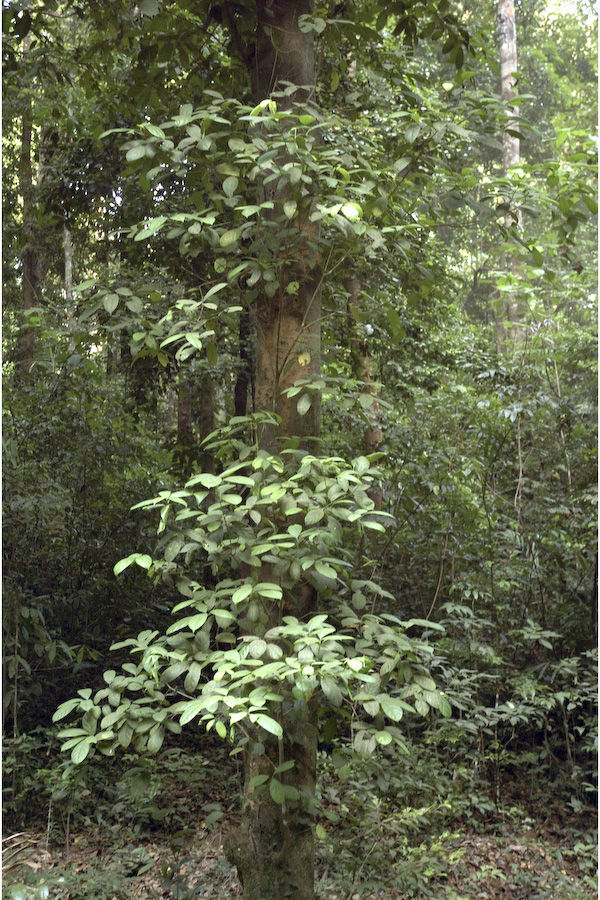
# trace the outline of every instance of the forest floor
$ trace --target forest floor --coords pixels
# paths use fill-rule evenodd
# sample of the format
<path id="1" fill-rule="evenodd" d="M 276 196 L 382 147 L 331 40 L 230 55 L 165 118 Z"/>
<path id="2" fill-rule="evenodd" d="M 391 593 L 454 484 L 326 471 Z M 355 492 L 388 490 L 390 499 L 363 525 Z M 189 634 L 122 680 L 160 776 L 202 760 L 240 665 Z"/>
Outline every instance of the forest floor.
<path id="1" fill-rule="evenodd" d="M 62 847 L 51 846 L 44 850 L 44 835 L 37 835 L 37 850 L 19 870 L 14 870 L 5 882 L 6 897 L 25 900 L 44 897 L 74 900 L 156 900 L 197 898 L 224 900 L 243 896 L 236 874 L 223 858 L 219 833 L 200 827 L 187 844 L 175 853 L 168 835 L 138 836 L 136 843 L 119 846 L 107 844 L 106 835 L 87 828 L 76 835 L 68 852 Z M 352 886 L 350 873 L 345 885 L 339 874 L 330 871 L 327 858 L 320 858 L 316 873 L 317 897 L 321 900 L 399 900 L 406 898 L 429 897 L 444 900 L 513 900 L 591 898 L 598 896 L 592 880 L 593 859 L 581 860 L 572 833 L 559 833 L 551 826 L 543 829 L 535 825 L 511 836 L 462 832 L 439 837 L 430 848 L 432 871 L 418 873 L 423 887 L 394 887 L 394 863 L 388 874 L 389 884 L 372 890 L 364 884 Z M 27 882 L 31 886 L 25 891 L 16 887 Z"/>
<path id="2" fill-rule="evenodd" d="M 374 800 L 366 793 L 363 809 L 340 789 L 324 814 L 317 847 L 316 883 L 318 900 L 562 900 L 596 897 L 597 846 L 595 811 L 576 811 L 546 790 L 528 810 L 512 802 L 503 811 L 491 810 L 479 817 L 470 814 L 415 818 L 419 825 L 411 827 L 407 809 L 373 814 Z M 44 823 L 41 808 L 36 825 L 26 826 L 21 863 L 4 878 L 3 895 L 7 900 L 192 900 L 226 900 L 243 896 L 236 873 L 222 854 L 222 829 L 237 811 L 236 773 L 223 771 L 214 760 L 204 762 L 203 771 L 186 769 L 185 754 L 169 758 L 170 776 L 165 778 L 165 769 L 146 771 L 137 764 L 129 770 L 127 781 L 115 782 L 104 798 L 101 781 L 79 786 L 79 797 L 88 794 L 88 815 L 65 816 L 64 810 L 54 809 Z"/>

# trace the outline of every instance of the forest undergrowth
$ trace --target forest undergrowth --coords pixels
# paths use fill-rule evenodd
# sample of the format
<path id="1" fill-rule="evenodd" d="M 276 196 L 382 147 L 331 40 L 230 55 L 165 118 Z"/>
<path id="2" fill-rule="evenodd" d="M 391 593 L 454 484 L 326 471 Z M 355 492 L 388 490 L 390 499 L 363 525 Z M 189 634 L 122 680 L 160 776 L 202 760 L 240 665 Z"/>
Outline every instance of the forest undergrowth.
<path id="1" fill-rule="evenodd" d="M 336 752 L 320 754 L 320 801 L 316 871 L 318 900 L 404 900 L 423 898 L 438 900 L 547 900 L 573 900 L 596 897 L 597 846 L 594 808 L 582 805 L 577 811 L 564 800 L 564 784 L 557 782 L 554 794 L 530 772 L 502 773 L 500 799 L 496 802 L 494 785 L 487 779 L 473 777 L 470 794 L 450 789 L 444 797 L 438 786 L 448 784 L 442 771 L 428 791 L 424 783 L 437 771 L 434 759 L 411 760 L 405 766 L 355 764 L 333 777 Z M 223 900 L 243 896 L 236 870 L 223 858 L 222 837 L 239 807 L 239 768 L 216 741 L 206 740 L 185 748 L 166 748 L 156 758 L 131 758 L 74 774 L 55 787 L 59 765 L 38 772 L 40 791 L 35 811 L 30 808 L 26 831 L 10 836 L 5 829 L 5 896 L 12 900 L 154 900 L 160 898 Z M 401 794 L 412 782 L 428 805 L 408 805 Z"/>

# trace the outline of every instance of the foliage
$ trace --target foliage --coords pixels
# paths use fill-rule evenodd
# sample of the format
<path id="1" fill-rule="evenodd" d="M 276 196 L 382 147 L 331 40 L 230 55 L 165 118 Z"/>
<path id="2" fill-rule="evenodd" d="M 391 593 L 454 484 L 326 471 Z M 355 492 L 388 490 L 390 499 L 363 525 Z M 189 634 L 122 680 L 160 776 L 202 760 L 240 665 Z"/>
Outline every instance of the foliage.
<path id="1" fill-rule="evenodd" d="M 285 721 L 291 710 L 300 729 L 316 709 L 321 748 L 316 831 L 335 892 L 389 890 L 390 872 L 406 896 L 456 897 L 516 882 L 531 896 L 575 896 L 567 875 L 538 876 L 528 841 L 501 866 L 485 848 L 490 828 L 517 830 L 549 815 L 539 801 L 551 796 L 551 816 L 579 828 L 560 864 L 576 860 L 589 887 L 589 819 L 596 790 L 597 729 L 596 338 L 596 165 L 593 15 L 584 3 L 575 15 L 544 2 L 518 8 L 520 167 L 500 173 L 500 139 L 507 115 L 498 96 L 492 7 L 439 2 L 318 4 L 302 27 L 315 38 L 320 80 L 308 106 L 290 85 L 258 103 L 239 52 L 255 40 L 250 4 L 156 2 L 95 4 L 14 0 L 3 9 L 4 115 L 4 646 L 5 815 L 20 828 L 43 818 L 50 838 L 63 841 L 84 825 L 130 835 L 187 828 L 185 800 L 172 791 L 172 775 L 202 791 L 205 763 L 217 782 L 230 765 L 209 738 L 216 733 L 235 759 L 275 738 L 280 755 L 251 788 L 285 807 L 299 803 Z M 254 312 L 259 296 L 298 298 L 306 272 L 322 263 L 322 367 L 289 387 L 286 399 L 304 421 L 322 400 L 322 435 L 308 455 L 292 441 L 278 454 L 259 451 L 260 431 L 277 420 L 254 411 L 252 372 L 259 331 Z M 60 891 L 99 897 L 125 891 L 138 858 L 109 873 L 43 873 L 25 897 Z M 499 349 L 501 299 L 518 295 L 523 313 L 522 340 Z M 35 307 L 23 310 L 24 253 L 32 237 L 39 264 Z M 469 874 L 459 888 L 447 874 L 459 867 L 476 829 L 482 884 Z M 59 703 L 58 720 L 77 712 L 82 722 L 62 732 L 69 756 L 57 763 L 49 716 Z M 218 828 L 234 815 L 224 803 L 206 799 L 202 817 Z M 366 453 L 364 432 L 375 419 L 383 438 L 377 455 Z M 170 865 L 172 891 L 192 891 L 196 882 Z M 306 588 L 319 594 L 319 608 L 291 609 Z M 34 338 L 30 370 L 19 368 L 24 335 Z M 233 418 L 245 375 L 249 417 Z M 368 385 L 355 362 L 359 344 L 372 377 Z M 185 759 L 181 727 L 198 723 Z M 180 432 L 187 395 L 190 433 Z M 300 345 L 299 366 L 316 363 Z M 523 225 L 506 219 L 518 206 Z M 70 243 L 75 280 L 67 278 Z"/>
<path id="2" fill-rule="evenodd" d="M 81 727 L 61 731 L 74 762 L 81 762 L 94 747 L 111 754 L 118 745 L 156 752 L 162 745 L 165 729 L 174 731 L 198 717 L 200 722 L 235 741 L 237 752 L 251 740 L 245 726 L 249 722 L 285 741 L 278 710 L 292 707 L 299 723 L 305 721 L 314 694 L 320 692 L 319 707 L 330 707 L 340 730 L 352 729 L 355 750 L 368 756 L 377 745 L 404 744 L 396 724 L 407 710 L 426 715 L 431 707 L 449 716 L 450 706 L 427 673 L 428 645 L 406 634 L 412 626 L 437 627 L 417 620 L 402 622 L 390 614 L 374 615 L 374 605 L 380 596 L 394 599 L 369 578 L 361 578 L 349 546 L 359 542 L 365 530 L 383 531 L 382 515 L 372 516 L 373 503 L 366 492 L 375 475 L 368 458 L 359 456 L 349 467 L 340 459 L 300 455 L 293 450 L 276 457 L 242 442 L 237 435 L 265 420 L 264 415 L 233 421 L 208 439 L 208 446 L 227 456 L 235 444 L 238 460 L 218 474 L 196 474 L 182 490 L 164 493 L 139 505 L 160 509 L 161 559 L 135 553 L 116 565 L 117 572 L 134 562 L 172 584 L 185 598 L 173 610 L 191 612 L 171 625 L 163 637 L 149 631 L 115 645 L 140 655 L 138 664 L 124 663 L 122 676 L 110 671 L 103 675 L 108 686 L 93 696 L 88 688 L 59 708 L 55 721 L 76 709 L 83 714 Z M 285 613 L 286 593 L 298 590 L 300 578 L 319 590 L 328 610 L 305 621 Z M 267 782 L 274 801 L 297 800 L 299 796 L 279 777 L 294 764 L 282 758 L 270 777 L 261 774 L 257 789 Z M 272 582 L 262 581 L 267 563 Z M 242 639 L 236 648 L 238 628 Z"/>

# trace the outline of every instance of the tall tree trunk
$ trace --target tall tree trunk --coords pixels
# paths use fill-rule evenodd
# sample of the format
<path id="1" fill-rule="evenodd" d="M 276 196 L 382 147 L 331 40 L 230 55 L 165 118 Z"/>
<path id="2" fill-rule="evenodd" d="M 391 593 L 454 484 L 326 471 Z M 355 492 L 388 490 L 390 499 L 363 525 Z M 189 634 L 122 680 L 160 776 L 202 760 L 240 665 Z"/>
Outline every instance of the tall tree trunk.
<path id="1" fill-rule="evenodd" d="M 512 167 L 520 163 L 520 142 L 518 136 L 509 132 L 517 129 L 517 111 L 511 104 L 515 91 L 517 68 L 517 39 L 514 0 L 498 0 L 498 29 L 500 60 L 501 94 L 510 117 L 504 130 L 503 139 L 503 166 L 505 174 Z"/>
<path id="2" fill-rule="evenodd" d="M 279 288 L 274 298 L 262 293 L 256 303 L 257 339 L 255 370 L 255 408 L 276 412 L 282 419 L 277 438 L 274 429 L 267 429 L 262 439 L 263 446 L 276 450 L 290 436 L 299 436 L 304 446 L 312 449 L 320 427 L 320 400 L 316 395 L 306 415 L 298 414 L 296 401 L 290 401 L 283 392 L 301 377 L 319 376 L 320 368 L 320 292 L 321 270 L 314 245 L 318 232 L 317 226 L 305 221 L 296 223 L 298 229 L 293 248 L 287 248 L 288 263 L 280 276 Z M 284 86 L 283 81 L 300 86 L 291 96 L 277 98 L 278 109 L 285 109 L 309 99 L 314 91 L 315 76 L 313 37 L 300 31 L 298 17 L 312 13 L 312 0 L 264 0 L 258 3 L 258 32 L 252 72 L 255 100 L 260 101 Z M 275 202 L 274 217 L 282 216 L 283 203 L 289 198 L 289 184 L 275 186 L 268 198 Z M 292 281 L 299 285 L 296 293 L 289 293 L 286 289 Z"/>
<path id="3" fill-rule="evenodd" d="M 236 416 L 246 416 L 248 407 L 248 392 L 252 382 L 252 355 L 250 345 L 251 338 L 250 317 L 250 310 L 246 308 L 240 313 L 239 326 L 239 338 L 238 342 L 240 365 L 235 384 L 234 393 L 234 407 Z"/>
<path id="4" fill-rule="evenodd" d="M 371 359 L 369 351 L 366 331 L 361 332 L 357 326 L 351 307 L 357 312 L 361 312 L 359 295 L 361 289 L 361 285 L 357 275 L 353 274 L 347 283 L 348 295 L 348 308 L 350 327 L 350 345 L 353 377 L 358 381 L 363 383 L 365 393 L 369 394 L 374 398 L 373 402 L 367 409 L 367 416 L 369 423 L 364 433 L 363 444 L 365 453 L 372 453 L 377 451 L 383 439 L 378 420 L 379 406 L 377 402 L 377 385 L 373 379 Z"/>
<path id="5" fill-rule="evenodd" d="M 65 298 L 67 302 L 67 308 L 70 312 L 70 305 L 73 294 L 73 279 L 72 234 L 66 222 L 63 227 L 63 241 L 64 263 L 64 280 Z"/>
<path id="6" fill-rule="evenodd" d="M 23 203 L 23 227 L 24 245 L 21 253 L 22 267 L 22 299 L 25 321 L 20 332 L 17 367 L 22 378 L 28 378 L 31 372 L 34 354 L 34 330 L 27 322 L 27 312 L 37 305 L 38 287 L 38 263 L 36 253 L 36 246 L 34 222 L 34 188 L 31 157 L 32 147 L 32 108 L 30 100 L 22 116 L 21 146 L 20 151 L 20 186 Z"/>
<path id="7" fill-rule="evenodd" d="M 371 454 L 378 450 L 383 440 L 383 436 L 379 423 L 379 405 L 377 401 L 377 387 L 372 375 L 372 367 L 366 331 L 360 332 L 360 327 L 352 313 L 352 307 L 356 312 L 360 312 L 360 301 L 359 297 L 361 286 L 357 273 L 353 273 L 347 284 L 348 294 L 348 320 L 350 324 L 350 344 L 352 367 L 352 372 L 355 379 L 363 384 L 365 393 L 373 397 L 372 403 L 365 410 L 368 421 L 363 437 L 363 446 L 365 454 Z M 381 488 L 378 484 L 372 488 L 369 493 L 375 505 L 375 509 L 380 510 L 382 505 L 382 497 Z"/>
<path id="8" fill-rule="evenodd" d="M 191 382 L 188 371 L 184 372 L 180 370 L 178 374 L 177 407 L 177 452 L 182 462 L 188 458 L 192 450 L 193 445 L 192 426 L 192 391 Z"/>
<path id="9" fill-rule="evenodd" d="M 199 442 L 203 441 L 215 428 L 215 398 L 214 381 L 210 372 L 205 371 L 200 375 L 197 419 Z M 203 449 L 200 453 L 200 467 L 203 472 L 214 473 L 214 454 L 210 451 Z"/>
<path id="10" fill-rule="evenodd" d="M 315 791 L 317 734 L 314 710 L 305 704 L 303 709 L 290 698 L 282 704 L 283 739 L 262 740 L 264 748 L 255 754 L 256 743 L 252 739 L 245 755 L 242 824 L 226 838 L 226 855 L 238 868 L 246 900 L 314 900 L 314 840 L 311 801 Z M 320 426 L 320 401 L 315 394 L 306 415 L 298 413 L 298 396 L 290 400 L 283 392 L 301 377 L 317 376 L 320 370 L 320 294 L 321 270 L 314 242 L 318 235 L 314 225 L 306 220 L 298 222 L 294 246 L 283 246 L 279 288 L 272 298 L 263 293 L 256 301 L 255 408 L 276 412 L 281 418 L 280 428 L 266 427 L 260 435 L 261 447 L 275 453 L 289 438 L 298 437 L 302 447 L 313 450 Z M 301 32 L 298 17 L 313 12 L 311 0 L 259 0 L 256 51 L 251 64 L 255 100 L 259 101 L 275 92 L 283 81 L 303 87 L 286 98 L 276 97 L 279 110 L 308 99 L 314 90 L 315 73 L 312 35 Z M 300 792 L 301 800 L 297 805 L 275 804 L 267 793 L 257 794 L 249 785 L 256 774 L 269 774 L 282 762 L 293 760 L 296 766 L 285 777 Z M 297 594 L 285 596 L 283 609 L 273 613 L 276 625 L 278 616 L 289 614 L 302 618 L 315 610 L 316 596 L 306 584 Z M 289 186 L 278 184 L 268 198 L 274 201 L 273 217 L 282 217 L 283 204 L 289 197 Z M 299 287 L 290 294 L 285 288 L 294 281 Z M 270 581 L 273 577 L 265 570 L 260 579 Z"/>
<path id="11" fill-rule="evenodd" d="M 63 228 L 64 279 L 65 303 L 65 310 L 67 329 L 69 333 L 73 333 L 76 329 L 76 323 L 73 305 L 74 298 L 73 289 L 73 258 L 72 235 L 71 231 L 65 221 Z M 69 348 L 72 353 L 75 348 L 75 343 L 72 336 L 69 341 Z"/>
<path id="12" fill-rule="evenodd" d="M 511 103 L 515 92 L 517 65 L 517 39 L 514 0 L 498 0 L 497 27 L 499 43 L 501 92 L 508 117 L 503 133 L 502 141 L 503 149 L 503 170 L 506 177 L 509 173 L 511 168 L 520 164 L 520 139 L 514 132 L 518 130 L 518 111 Z M 497 331 L 499 346 L 503 346 L 511 339 L 516 342 L 522 341 L 524 335 L 522 324 L 525 310 L 522 302 L 515 293 L 505 295 L 500 311 L 500 318 Z M 520 210 L 515 207 L 508 212 L 505 218 L 505 224 L 508 229 L 516 223 L 518 228 L 522 228 L 522 216 Z M 517 270 L 517 263 L 513 256 L 506 255 L 505 264 L 516 276 Z M 504 319 L 511 323 L 507 329 L 504 324 Z"/>
<path id="13" fill-rule="evenodd" d="M 177 378 L 177 429 L 175 453 L 177 464 L 187 478 L 190 473 L 190 469 L 193 463 L 197 463 L 200 471 L 207 472 L 214 472 L 214 458 L 212 452 L 199 449 L 200 442 L 214 430 L 215 410 L 214 383 L 210 373 L 205 371 L 199 373 L 197 369 L 192 373 L 188 367 L 179 371 Z"/>

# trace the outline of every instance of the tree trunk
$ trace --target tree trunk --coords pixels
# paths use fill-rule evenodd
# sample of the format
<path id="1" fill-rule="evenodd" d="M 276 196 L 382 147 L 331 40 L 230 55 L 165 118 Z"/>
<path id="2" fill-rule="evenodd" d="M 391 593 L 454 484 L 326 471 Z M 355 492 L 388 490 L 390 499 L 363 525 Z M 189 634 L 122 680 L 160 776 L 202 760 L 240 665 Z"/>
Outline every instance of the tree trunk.
<path id="1" fill-rule="evenodd" d="M 64 280 L 65 298 L 67 302 L 67 308 L 70 313 L 71 309 L 70 305 L 73 297 L 73 279 L 72 234 L 66 223 L 63 227 L 64 274 Z"/>
<path id="2" fill-rule="evenodd" d="M 506 125 L 503 136 L 503 169 L 506 174 L 511 167 L 520 164 L 520 142 L 517 136 L 508 132 L 516 129 L 518 125 L 516 120 L 517 112 L 511 103 L 515 90 L 517 69 L 517 42 L 514 0 L 498 0 L 498 31 L 500 51 L 500 70 L 502 98 L 506 105 L 507 112 L 511 117 Z"/>
<path id="3" fill-rule="evenodd" d="M 193 443 L 192 430 L 192 390 L 188 371 L 179 371 L 178 376 L 177 407 L 177 442 L 178 454 L 184 459 L 190 454 Z"/>
<path id="4" fill-rule="evenodd" d="M 65 310 L 67 329 L 69 333 L 73 333 L 76 329 L 77 325 L 75 318 L 73 304 L 74 299 L 73 286 L 73 257 L 72 234 L 66 222 L 63 227 L 64 278 L 65 304 Z M 75 343 L 72 337 L 69 341 L 69 348 L 72 353 L 75 348 Z"/>
<path id="5" fill-rule="evenodd" d="M 187 477 L 193 464 L 197 463 L 199 471 L 214 472 L 214 458 L 212 452 L 199 449 L 200 442 L 214 430 L 215 411 L 214 406 L 214 384 L 210 373 L 196 370 L 192 373 L 188 368 L 180 369 L 177 378 L 177 427 L 175 457 L 179 467 Z"/>
<path id="6" fill-rule="evenodd" d="M 31 103 L 29 103 L 22 117 L 22 126 L 20 156 L 20 185 L 23 202 L 23 232 L 25 242 L 21 253 L 22 267 L 22 296 L 23 310 L 26 320 L 21 329 L 19 343 L 17 367 L 22 378 L 29 377 L 33 365 L 34 347 L 34 330 L 27 322 L 27 312 L 37 305 L 38 285 L 38 263 L 36 258 L 34 224 L 34 192 L 31 157 L 32 141 L 32 114 Z"/>
<path id="7" fill-rule="evenodd" d="M 354 273 L 349 280 L 347 285 L 348 293 L 348 321 L 350 325 L 350 344 L 352 368 L 352 372 L 355 379 L 363 384 L 365 393 L 373 396 L 373 402 L 365 410 L 368 421 L 363 438 L 363 446 L 365 454 L 371 454 L 378 450 L 383 440 L 383 436 L 379 423 L 379 405 L 377 401 L 377 385 L 373 379 L 371 359 L 368 346 L 368 336 L 366 331 L 360 332 L 361 327 L 356 321 L 352 311 L 352 306 L 356 312 L 360 312 L 360 304 L 359 297 L 361 286 L 358 276 Z M 374 485 L 369 494 L 375 505 L 375 509 L 380 510 L 382 506 L 382 495 L 380 485 Z"/>
<path id="8" fill-rule="evenodd" d="M 215 429 L 215 400 L 214 381 L 210 372 L 205 371 L 200 375 L 197 419 L 199 439 L 200 443 Z M 210 473 L 214 472 L 214 457 L 211 451 L 203 449 L 200 453 L 200 471 Z"/>
<path id="9" fill-rule="evenodd" d="M 239 326 L 239 335 L 238 348 L 240 365 L 235 384 L 234 393 L 234 407 L 236 416 L 246 416 L 248 408 L 248 392 L 252 382 L 252 355 L 250 345 L 251 338 L 250 317 L 250 310 L 246 308 L 240 313 Z"/>
<path id="10" fill-rule="evenodd" d="M 245 755 L 242 823 L 226 837 L 225 848 L 229 860 L 237 866 L 246 900 L 314 900 L 314 840 L 312 811 L 316 774 L 317 733 L 314 708 L 309 704 L 300 704 L 291 697 L 282 704 L 281 719 L 284 737 L 279 741 L 261 736 L 262 745 L 257 747 L 258 735 L 252 735 Z M 289 440 L 296 437 L 303 448 L 314 450 L 320 427 L 320 400 L 316 392 L 310 392 L 311 406 L 303 416 L 298 411 L 298 395 L 290 400 L 282 393 L 298 379 L 320 373 L 320 296 L 321 270 L 315 243 L 319 231 L 306 219 L 295 222 L 297 231 L 292 245 L 282 243 L 279 285 L 274 296 L 259 295 L 256 306 L 255 409 L 273 411 L 281 417 L 280 429 L 265 428 L 260 435 L 261 447 L 275 453 Z M 255 58 L 251 61 L 254 95 L 257 102 L 271 95 L 285 81 L 302 87 L 290 96 L 276 98 L 279 111 L 310 98 L 314 88 L 315 74 L 312 36 L 299 30 L 299 16 L 312 13 L 311 0 L 259 0 Z M 257 793 L 249 784 L 256 774 L 272 774 L 274 766 L 293 759 L 296 766 L 282 777 L 299 791 L 301 799 L 297 804 L 275 804 L 267 792 Z M 284 597 L 283 609 L 273 610 L 274 624 L 286 613 L 302 618 L 315 610 L 316 594 L 306 585 L 295 594 Z M 283 202 L 290 197 L 290 186 L 279 184 L 268 197 L 274 201 L 273 217 L 282 217 Z M 299 285 L 292 293 L 285 290 L 292 281 Z M 260 580 L 273 580 L 266 570 Z"/>
<path id="11" fill-rule="evenodd" d="M 509 173 L 511 168 L 520 164 L 520 139 L 514 132 L 518 130 L 518 110 L 510 104 L 515 92 L 517 68 L 517 39 L 514 0 L 498 0 L 498 12 L 497 16 L 500 62 L 501 94 L 509 117 L 504 128 L 502 140 L 503 148 L 503 170 L 506 177 Z M 522 302 L 515 293 L 504 295 L 500 310 L 500 320 L 498 324 L 498 343 L 502 348 L 510 339 L 519 343 L 524 337 L 522 323 L 525 311 Z M 516 206 L 505 215 L 505 223 L 507 230 L 516 223 L 518 228 L 522 228 L 522 214 Z M 506 267 L 516 275 L 517 265 L 515 258 L 507 256 L 505 260 Z M 511 323 L 507 330 L 504 324 L 504 318 Z"/>
<path id="12" fill-rule="evenodd" d="M 299 436 L 304 447 L 314 450 L 314 438 L 318 436 L 320 419 L 320 398 L 315 394 L 310 408 L 304 416 L 297 412 L 297 398 L 290 402 L 283 392 L 302 377 L 318 376 L 320 369 L 320 295 L 321 269 L 314 243 L 319 228 L 306 220 L 297 224 L 298 229 L 293 248 L 288 245 L 282 252 L 289 259 L 280 277 L 279 289 L 274 297 L 261 294 L 256 301 L 257 341 L 255 368 L 255 408 L 276 412 L 282 419 L 277 438 L 273 429 L 267 429 L 262 438 L 263 445 L 275 450 L 290 437 Z M 258 4 L 258 34 L 252 72 L 255 98 L 258 102 L 283 87 L 284 81 L 301 87 L 290 96 L 277 98 L 278 109 L 285 109 L 310 99 L 314 91 L 315 76 L 313 37 L 300 31 L 298 18 L 312 12 L 312 0 L 267 0 Z M 283 203 L 289 196 L 289 185 L 277 185 L 268 197 L 275 202 L 274 217 L 282 216 Z M 298 282 L 297 292 L 289 294 L 286 289 L 291 282 Z"/>

